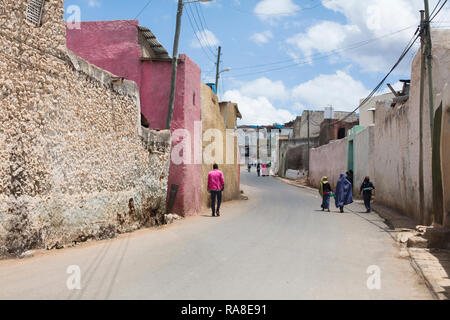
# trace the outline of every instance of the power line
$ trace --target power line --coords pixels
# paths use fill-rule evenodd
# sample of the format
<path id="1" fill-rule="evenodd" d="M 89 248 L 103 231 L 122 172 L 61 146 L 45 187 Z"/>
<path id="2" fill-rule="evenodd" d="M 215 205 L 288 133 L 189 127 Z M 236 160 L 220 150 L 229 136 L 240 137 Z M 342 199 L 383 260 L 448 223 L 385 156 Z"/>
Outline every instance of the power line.
<path id="1" fill-rule="evenodd" d="M 203 30 L 207 30 L 211 31 L 208 26 L 206 19 L 204 15 L 203 10 L 201 6 L 197 1 L 195 4 L 195 5 L 197 13 L 198 16 L 203 29 Z M 205 39 L 207 40 L 210 47 L 214 47 L 209 41 L 209 39 Z M 204 26 L 202 22 L 202 20 L 204 22 Z"/>
<path id="2" fill-rule="evenodd" d="M 409 27 L 378 37 L 362 41 L 346 47 L 330 51 L 327 53 L 316 54 L 308 56 L 298 62 L 291 64 L 265 70 L 248 73 L 234 75 L 234 77 L 241 77 L 269 72 L 276 71 L 302 65 L 308 64 L 312 61 L 323 59 L 334 55 L 339 53 L 343 51 L 357 49 L 370 43 L 399 33 L 409 29 L 416 26 L 409 26 Z M 292 59 L 287 60 L 265 64 L 263 64 L 238 68 L 233 68 L 233 70 L 240 70 L 252 68 L 258 68 L 273 65 L 296 61 Z"/>
<path id="3" fill-rule="evenodd" d="M 188 18 L 189 21 L 194 34 L 197 39 L 199 43 L 200 47 L 205 55 L 211 62 L 215 63 L 214 59 L 212 59 L 208 53 L 208 51 L 204 48 L 203 44 L 198 35 L 194 27 L 191 16 L 190 17 L 189 11 L 186 11 Z"/>
<path id="4" fill-rule="evenodd" d="M 322 2 L 320 1 L 319 0 L 319 4 L 309 7 L 301 7 L 296 10 L 291 11 L 287 12 L 271 13 L 259 13 L 246 11 L 223 3 L 222 5 L 223 5 L 238 12 L 250 15 L 263 16 L 269 16 L 267 17 L 273 16 L 277 16 L 290 15 L 295 14 L 302 11 L 312 10 L 317 8 L 328 2 L 334 1 L 332 0 L 327 0 Z"/>
<path id="5" fill-rule="evenodd" d="M 146 4 L 135 17 L 133 20 L 136 20 L 147 8 L 151 3 L 154 0 L 149 0 Z"/>
<path id="6" fill-rule="evenodd" d="M 431 17 L 429 22 L 433 21 L 435 18 L 443 8 L 448 1 L 449 0 L 445 0 L 444 2 L 437 12 Z M 433 11 L 434 12 L 437 7 L 437 5 Z M 439 2 L 438 3 L 439 5 Z"/>
<path id="7" fill-rule="evenodd" d="M 417 40 L 420 36 L 417 30 L 402 53 L 400 57 L 394 65 L 387 74 L 372 91 L 359 105 L 359 106 L 346 116 L 343 118 L 334 122 L 335 123 L 330 123 L 329 126 L 335 125 L 337 123 L 342 122 L 346 120 L 357 111 L 364 105 L 376 94 L 387 79 L 398 66 L 404 58 L 414 45 Z"/>
<path id="8" fill-rule="evenodd" d="M 215 56 L 215 53 L 212 51 L 211 46 L 208 41 L 207 36 L 204 29 L 202 31 L 198 23 L 193 10 L 189 5 L 188 8 L 188 9 L 190 13 L 192 16 L 195 26 L 197 27 L 198 35 L 202 38 L 203 42 L 204 43 L 200 43 L 201 45 L 206 44 L 204 47 L 206 47 L 213 56 Z"/>

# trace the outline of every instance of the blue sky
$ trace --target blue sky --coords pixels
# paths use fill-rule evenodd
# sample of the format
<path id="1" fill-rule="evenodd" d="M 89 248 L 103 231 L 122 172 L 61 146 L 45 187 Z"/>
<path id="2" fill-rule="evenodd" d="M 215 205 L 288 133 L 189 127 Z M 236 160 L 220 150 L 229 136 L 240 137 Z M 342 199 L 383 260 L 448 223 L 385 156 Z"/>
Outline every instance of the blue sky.
<path id="1" fill-rule="evenodd" d="M 268 124 L 291 121 L 305 109 L 320 110 L 331 104 L 336 110 L 351 111 L 374 88 L 395 62 L 413 35 L 419 22 L 419 10 L 423 8 L 423 0 L 216 0 L 209 3 L 185 4 L 179 52 L 188 54 L 202 69 L 202 78 L 204 82 L 214 81 L 217 46 L 222 46 L 221 69 L 231 68 L 230 72 L 223 73 L 219 86 L 220 99 L 238 102 L 245 124 Z M 65 0 L 65 6 L 78 5 L 81 9 L 82 21 L 103 20 L 138 19 L 141 25 L 151 29 L 168 51 L 172 52 L 177 0 Z M 387 81 L 398 86 L 398 79 L 410 79 L 410 65 L 416 51 L 416 47 Z M 433 27 L 447 27 L 450 18 L 448 4 L 434 20 Z M 433 9 L 439 0 L 430 0 L 430 5 Z"/>

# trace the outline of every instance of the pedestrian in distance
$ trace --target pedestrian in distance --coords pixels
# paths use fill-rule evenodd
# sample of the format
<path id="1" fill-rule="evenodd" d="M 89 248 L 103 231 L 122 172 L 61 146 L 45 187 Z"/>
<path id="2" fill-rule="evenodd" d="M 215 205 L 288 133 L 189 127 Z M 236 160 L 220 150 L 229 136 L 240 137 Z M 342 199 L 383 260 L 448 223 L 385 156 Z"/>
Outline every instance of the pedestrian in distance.
<path id="1" fill-rule="evenodd" d="M 249 174 L 251 171 L 251 167 L 252 167 L 250 163 L 248 165 L 248 170 Z"/>
<path id="2" fill-rule="evenodd" d="M 262 176 L 265 177 L 267 176 L 267 166 L 264 162 L 262 165 Z"/>
<path id="3" fill-rule="evenodd" d="M 364 203 L 367 211 L 365 212 L 370 213 L 371 211 L 371 205 L 372 191 L 376 189 L 375 188 L 373 184 L 370 180 L 370 177 L 367 176 L 361 185 L 360 190 L 360 194 L 362 193 L 363 195 Z"/>
<path id="4" fill-rule="evenodd" d="M 332 195 L 332 190 L 331 186 L 328 181 L 327 177 L 322 177 L 320 184 L 319 191 L 319 192 L 322 197 L 322 201 L 321 208 L 322 206 L 322 211 L 328 210 L 329 213 L 330 211 L 330 198 Z"/>
<path id="5" fill-rule="evenodd" d="M 347 180 L 352 184 L 353 187 L 354 181 L 354 175 L 353 170 L 349 170 L 346 174 L 346 176 Z"/>
<path id="6" fill-rule="evenodd" d="M 211 195 L 211 202 L 212 216 L 215 217 L 216 213 L 219 218 L 220 214 L 220 208 L 222 200 L 222 193 L 224 189 L 225 185 L 223 173 L 219 169 L 218 165 L 214 163 L 213 169 L 208 175 L 208 190 Z M 216 199 L 217 201 L 217 208 L 216 205 Z"/>
<path id="7" fill-rule="evenodd" d="M 261 174 L 261 165 L 259 162 L 257 165 L 257 174 L 259 178 Z"/>
<path id="8" fill-rule="evenodd" d="M 339 208 L 341 213 L 345 212 L 344 211 L 344 206 L 348 205 L 352 203 L 353 203 L 352 186 L 352 185 L 348 179 L 346 178 L 345 174 L 341 174 L 336 186 L 335 194 L 336 198 L 335 197 L 336 207 Z"/>

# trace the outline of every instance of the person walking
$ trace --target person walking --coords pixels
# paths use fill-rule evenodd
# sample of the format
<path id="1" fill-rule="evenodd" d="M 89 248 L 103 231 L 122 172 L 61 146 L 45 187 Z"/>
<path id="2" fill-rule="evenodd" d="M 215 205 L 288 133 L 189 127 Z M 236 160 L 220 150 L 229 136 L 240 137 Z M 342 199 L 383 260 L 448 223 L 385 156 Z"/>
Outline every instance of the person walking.
<path id="1" fill-rule="evenodd" d="M 212 216 L 215 217 L 217 213 L 218 218 L 220 215 L 220 208 L 222 200 L 222 193 L 224 189 L 225 185 L 223 173 L 219 169 L 218 165 L 214 163 L 213 167 L 213 171 L 209 172 L 208 177 L 208 190 L 211 195 L 211 202 Z M 216 205 L 216 199 L 217 201 L 217 208 Z"/>
<path id="2" fill-rule="evenodd" d="M 257 165 L 257 174 L 259 178 L 261 174 L 261 165 L 259 162 Z"/>
<path id="3" fill-rule="evenodd" d="M 327 177 L 322 177 L 322 178 L 320 183 L 319 192 L 322 197 L 322 201 L 321 208 L 322 206 L 322 211 L 328 210 L 329 213 L 330 211 L 330 198 L 332 193 L 332 189 L 331 186 L 328 181 Z"/>
<path id="4" fill-rule="evenodd" d="M 335 200 L 336 204 L 336 207 L 339 208 L 341 213 L 345 212 L 344 211 L 344 206 L 353 203 L 352 186 L 352 185 L 348 179 L 346 178 L 345 174 L 341 174 L 336 186 L 335 195 L 336 196 Z"/>
<path id="5" fill-rule="evenodd" d="M 267 166 L 264 162 L 262 165 L 262 176 L 265 177 L 267 176 Z"/>
<path id="6" fill-rule="evenodd" d="M 371 206 L 372 190 L 375 190 L 375 188 L 373 184 L 370 180 L 370 177 L 366 176 L 360 188 L 360 194 L 362 193 L 363 195 L 364 203 L 367 211 L 365 212 L 370 213 L 371 211 Z"/>
<path id="7" fill-rule="evenodd" d="M 248 171 L 250 174 L 251 170 L 251 165 L 249 162 L 248 167 Z"/>

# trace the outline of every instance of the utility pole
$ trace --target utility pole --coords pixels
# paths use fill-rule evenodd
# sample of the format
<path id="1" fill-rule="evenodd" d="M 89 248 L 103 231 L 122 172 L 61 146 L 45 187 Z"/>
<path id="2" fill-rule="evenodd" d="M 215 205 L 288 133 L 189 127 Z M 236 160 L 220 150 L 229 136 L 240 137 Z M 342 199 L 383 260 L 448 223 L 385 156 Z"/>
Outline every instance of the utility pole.
<path id="1" fill-rule="evenodd" d="M 260 161 L 260 142 L 259 138 L 260 140 L 259 131 L 259 124 L 257 127 L 257 162 L 259 165 Z"/>
<path id="2" fill-rule="evenodd" d="M 431 141 L 433 141 L 434 117 L 434 105 L 433 88 L 432 65 L 432 49 L 431 28 L 430 21 L 429 4 L 429 0 L 424 0 L 425 4 L 425 15 L 424 30 L 426 38 L 426 49 L 425 53 L 427 61 L 428 76 L 429 98 L 429 104 L 431 136 Z"/>
<path id="3" fill-rule="evenodd" d="M 424 34 L 425 18 L 425 14 L 424 10 L 420 10 L 421 18 L 420 30 L 421 40 L 421 46 L 420 50 L 421 54 L 421 65 L 420 88 L 420 93 L 419 116 L 419 137 L 420 141 L 419 154 L 419 211 L 421 223 L 423 223 L 424 217 L 424 175 L 423 160 L 424 156 L 423 135 L 423 118 L 424 96 L 424 80 L 426 72 L 425 67 L 425 39 Z"/>
<path id="4" fill-rule="evenodd" d="M 307 160 L 307 167 L 309 172 L 309 167 L 310 149 L 310 112 L 308 109 L 307 114 L 307 140 L 308 138 L 307 146 L 308 150 L 307 155 L 308 159 Z"/>
<path id="5" fill-rule="evenodd" d="M 220 74 L 220 68 L 221 50 L 221 46 L 219 46 L 218 49 L 218 53 L 216 67 L 216 77 L 215 86 L 217 94 L 218 96 L 218 86 Z"/>
<path id="6" fill-rule="evenodd" d="M 176 80 L 178 61 L 178 50 L 180 34 L 182 13 L 183 13 L 183 0 L 178 0 L 178 6 L 176 24 L 176 29 L 173 50 L 171 84 L 169 99 L 169 104 L 167 117 L 166 122 L 166 129 L 170 130 L 171 126 L 174 108 L 175 95 L 176 87 Z"/>

